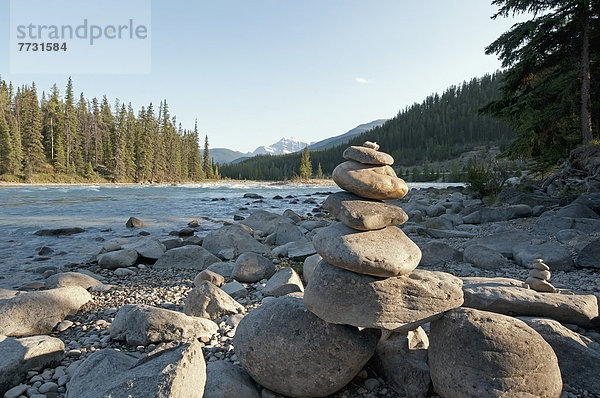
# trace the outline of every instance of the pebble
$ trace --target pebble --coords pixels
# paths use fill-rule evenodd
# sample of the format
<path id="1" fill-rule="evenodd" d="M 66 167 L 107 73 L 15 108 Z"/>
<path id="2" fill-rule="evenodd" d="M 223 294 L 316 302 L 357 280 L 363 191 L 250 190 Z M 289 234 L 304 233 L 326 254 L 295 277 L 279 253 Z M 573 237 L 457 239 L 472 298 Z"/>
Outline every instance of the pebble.
<path id="1" fill-rule="evenodd" d="M 26 392 L 28 386 L 24 384 L 20 384 L 12 388 L 5 392 L 4 397 L 5 398 L 17 398 Z"/>
<path id="2" fill-rule="evenodd" d="M 45 394 L 51 392 L 57 392 L 59 385 L 53 382 L 47 382 L 43 384 L 38 388 L 38 389 L 40 393 Z"/>

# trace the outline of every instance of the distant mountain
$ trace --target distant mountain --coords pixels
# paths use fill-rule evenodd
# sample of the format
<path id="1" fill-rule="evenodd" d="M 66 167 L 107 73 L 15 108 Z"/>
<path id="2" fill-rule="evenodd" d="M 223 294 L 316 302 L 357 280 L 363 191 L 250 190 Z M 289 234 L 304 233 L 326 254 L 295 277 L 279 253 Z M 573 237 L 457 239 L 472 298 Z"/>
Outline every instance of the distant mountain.
<path id="1" fill-rule="evenodd" d="M 249 156 L 264 155 L 264 154 L 273 155 L 279 155 L 297 152 L 303 150 L 308 144 L 297 140 L 293 138 L 283 138 L 275 143 L 271 145 L 267 146 L 260 146 L 253 151 Z"/>
<path id="2" fill-rule="evenodd" d="M 343 134 L 310 144 L 309 147 L 310 150 L 321 150 L 331 148 L 339 145 L 344 144 L 354 137 L 372 129 L 379 126 L 383 125 L 388 119 L 380 119 L 367 123 L 359 125 L 356 127 Z"/>
<path id="3" fill-rule="evenodd" d="M 224 164 L 229 163 L 235 160 L 245 156 L 245 154 L 241 152 L 232 150 L 225 148 L 213 148 L 209 149 L 210 155 L 214 163 Z"/>

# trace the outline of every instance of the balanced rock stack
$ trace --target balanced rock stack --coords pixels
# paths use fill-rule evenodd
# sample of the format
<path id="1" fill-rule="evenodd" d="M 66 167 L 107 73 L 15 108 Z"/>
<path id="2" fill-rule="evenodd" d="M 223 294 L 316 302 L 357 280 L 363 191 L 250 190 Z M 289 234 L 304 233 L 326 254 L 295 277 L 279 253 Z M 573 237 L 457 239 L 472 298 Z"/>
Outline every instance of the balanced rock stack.
<path id="1" fill-rule="evenodd" d="M 536 259 L 534 265 L 533 263 L 532 269 L 529 273 L 529 277 L 526 279 L 525 283 L 529 285 L 531 289 L 535 290 L 539 292 L 549 292 L 551 293 L 556 291 L 555 287 L 551 284 L 549 282 L 551 275 L 549 266 L 543 263 L 543 259 Z"/>
<path id="2" fill-rule="evenodd" d="M 402 208 L 382 201 L 402 198 L 409 191 L 406 183 L 396 175 L 392 168 L 393 158 L 388 154 L 378 151 L 379 145 L 367 141 L 363 146 L 351 146 L 344 151 L 343 156 L 347 160 L 336 167 L 332 176 L 337 185 L 349 192 L 333 193 L 325 201 L 322 207 L 338 220 L 315 235 L 313 242 L 316 251 L 322 258 L 312 275 L 304 295 L 304 303 L 307 309 L 328 323 L 351 325 L 363 328 L 372 328 L 396 331 L 409 331 L 440 316 L 446 311 L 461 306 L 463 302 L 462 285 L 461 280 L 447 273 L 415 270 L 421 259 L 421 250 L 397 226 L 407 221 L 408 217 Z"/>

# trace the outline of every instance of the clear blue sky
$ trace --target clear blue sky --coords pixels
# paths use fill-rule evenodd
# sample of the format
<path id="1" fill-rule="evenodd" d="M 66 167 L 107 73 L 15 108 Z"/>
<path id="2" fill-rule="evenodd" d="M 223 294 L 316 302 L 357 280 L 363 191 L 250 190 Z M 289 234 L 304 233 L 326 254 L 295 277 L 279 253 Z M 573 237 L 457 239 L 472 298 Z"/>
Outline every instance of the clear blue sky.
<path id="1" fill-rule="evenodd" d="M 1 1 L 0 10 L 0 76 L 18 85 L 35 81 L 39 91 L 48 91 L 55 81 L 63 92 L 68 76 L 72 75 L 76 93 L 83 92 L 89 98 L 106 94 L 111 102 L 116 98 L 133 104 L 136 109 L 153 101 L 156 107 L 162 99 L 167 99 L 171 113 L 187 128 L 192 128 L 196 117 L 202 135 L 208 135 L 211 147 L 224 147 L 245 152 L 277 141 L 282 137 L 294 137 L 306 142 L 316 141 L 340 134 L 359 124 L 382 118 L 391 118 L 401 109 L 449 86 L 496 70 L 501 66 L 495 56 L 485 56 L 484 48 L 512 25 L 515 20 L 489 19 L 497 9 L 490 5 L 491 0 L 265 0 L 172 1 L 152 0 L 152 62 L 150 74 L 130 75 L 75 74 L 66 69 L 63 74 L 10 74 L 8 57 L 9 37 L 9 1 Z"/>

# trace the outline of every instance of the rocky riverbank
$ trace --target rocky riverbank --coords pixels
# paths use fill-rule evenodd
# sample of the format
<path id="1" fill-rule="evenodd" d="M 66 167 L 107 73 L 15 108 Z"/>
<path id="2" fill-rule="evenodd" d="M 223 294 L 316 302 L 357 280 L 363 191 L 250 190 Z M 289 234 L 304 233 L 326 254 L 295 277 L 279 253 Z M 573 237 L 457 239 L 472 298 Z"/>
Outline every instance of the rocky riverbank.
<path id="1" fill-rule="evenodd" d="M 44 280 L 15 291 L 0 291 L 0 334 L 12 337 L 0 337 L 0 390 L 7 397 L 65 397 L 93 397 L 122 389 L 140 370 L 145 377 L 137 393 L 149 397 L 156 388 L 171 392 L 164 396 L 197 396 L 202 387 L 206 397 L 244 396 L 273 397 L 278 395 L 255 383 L 241 367 L 234 341 L 239 321 L 259 307 L 279 305 L 278 296 L 301 297 L 319 259 L 312 244 L 314 236 L 335 222 L 318 204 L 310 218 L 287 211 L 280 215 L 263 210 L 202 236 L 193 221 L 168 236 L 147 236 L 141 228 L 132 228 L 129 235 L 99 243 L 97 259 L 70 265 L 68 269 L 47 269 Z M 548 342 L 558 359 L 562 381 L 562 397 L 600 397 L 600 330 L 597 301 L 600 295 L 600 194 L 585 194 L 562 201 L 538 192 L 529 194 L 505 190 L 502 205 L 488 207 L 459 188 L 414 190 L 393 203 L 403 208 L 408 219 L 401 229 L 423 252 L 418 270 L 446 272 L 462 279 L 465 307 L 519 317 Z M 430 382 L 427 350 L 432 333 L 441 333 L 426 323 L 413 332 L 385 332 L 378 344 L 375 357 L 354 372 L 358 375 L 332 397 L 438 397 Z M 557 289 L 552 293 L 539 293 L 524 284 L 539 257 L 550 267 L 550 283 Z M 284 354 L 291 339 L 274 334 L 272 341 Z M 300 372 L 330 371 L 324 358 L 321 368 L 296 369 Z M 517 336 L 506 336 L 506 345 L 521 347 Z M 432 343 L 432 355 L 440 356 L 444 348 Z M 322 358 L 330 357 L 326 347 L 314 348 Z M 206 366 L 194 359 L 202 351 Z M 293 299 L 282 308 L 294 308 Z"/>

